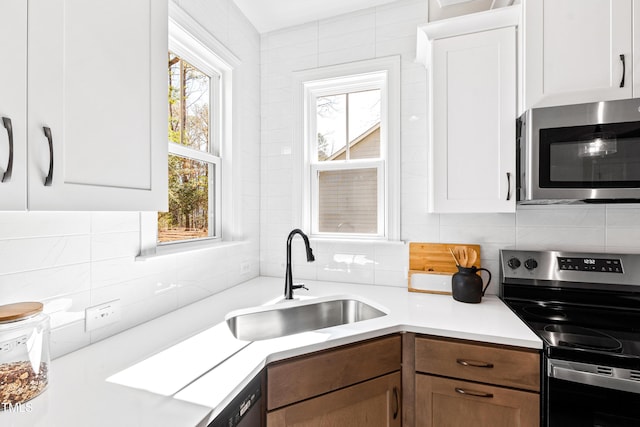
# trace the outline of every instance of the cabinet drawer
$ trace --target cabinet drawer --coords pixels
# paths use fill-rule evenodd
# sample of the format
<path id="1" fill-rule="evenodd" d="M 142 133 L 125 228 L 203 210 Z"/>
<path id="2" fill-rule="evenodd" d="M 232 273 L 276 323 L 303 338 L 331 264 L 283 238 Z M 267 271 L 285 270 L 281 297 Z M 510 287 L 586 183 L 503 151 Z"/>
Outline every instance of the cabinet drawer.
<path id="1" fill-rule="evenodd" d="M 416 427 L 461 426 L 465 425 L 477 427 L 538 427 L 540 423 L 540 414 L 539 410 L 540 400 L 538 393 L 509 389 L 500 387 L 426 375 L 418 374 L 416 378 Z"/>
<path id="2" fill-rule="evenodd" d="M 270 410 L 351 385 L 399 370 L 401 366 L 401 338 L 398 334 L 387 337 L 325 351 L 310 355 L 274 363 L 267 367 L 267 409 Z"/>
<path id="3" fill-rule="evenodd" d="M 518 349 L 493 345 L 484 345 L 465 341 L 419 337 L 416 341 L 416 371 L 457 378 L 536 391 L 540 391 L 540 357 L 538 351 L 534 350 Z"/>

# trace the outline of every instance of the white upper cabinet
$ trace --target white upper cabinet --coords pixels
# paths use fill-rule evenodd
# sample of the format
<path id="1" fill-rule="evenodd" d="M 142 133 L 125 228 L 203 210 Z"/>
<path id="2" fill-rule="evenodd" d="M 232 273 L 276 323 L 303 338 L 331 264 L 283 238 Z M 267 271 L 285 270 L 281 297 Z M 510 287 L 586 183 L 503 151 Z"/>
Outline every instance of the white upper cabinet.
<path id="1" fill-rule="evenodd" d="M 1 0 L 0 5 L 0 52 L 2 52 L 2 64 L 0 68 L 0 210 L 26 210 L 26 143 L 27 139 L 26 116 L 27 37 L 27 2 L 23 0 Z"/>
<path id="2" fill-rule="evenodd" d="M 7 39 L 17 44 L 9 51 L 11 57 L 18 58 L 18 67 L 1 67 L 3 99 L 0 103 L 0 115 L 14 115 L 14 148 L 20 145 L 20 151 L 14 151 L 13 178 L 21 189 L 12 202 L 0 201 L 0 210 L 24 209 L 25 194 L 29 210 L 163 210 L 167 204 L 167 51 L 168 5 L 166 1 L 148 0 L 3 0 L 1 8 L 12 6 L 10 14 L 0 16 L 0 21 L 6 20 L 14 31 Z M 3 111 L 6 81 L 11 81 L 10 100 L 22 114 Z M 2 21 L 0 34 L 8 31 Z M 0 139 L 0 146 L 4 144 L 4 134 Z M 0 169 L 4 160 L 0 153 Z M 28 175 L 26 187 L 23 176 Z M 8 71 L 16 76 L 5 76 Z M 28 150 L 28 161 L 24 156 Z"/>
<path id="3" fill-rule="evenodd" d="M 433 36 L 429 51 L 431 133 L 430 138 L 430 176 L 429 211 L 438 213 L 459 212 L 515 212 L 515 131 L 516 109 L 516 24 L 519 15 L 516 8 L 486 13 L 489 18 L 488 26 L 494 25 L 499 28 L 440 38 Z M 457 20 L 484 19 L 472 16 L 453 19 Z M 497 22 L 493 22 L 494 17 L 502 17 Z"/>
<path id="4" fill-rule="evenodd" d="M 524 59 L 523 70 L 524 90 L 520 111 L 528 108 L 630 98 L 638 95 L 633 93 L 634 73 L 638 73 L 634 66 L 632 0 L 524 0 Z"/>
<path id="5" fill-rule="evenodd" d="M 29 210 L 159 210 L 167 205 L 167 95 L 166 80 L 168 5 L 166 1 L 144 0 L 29 0 L 28 70 L 29 154 Z"/>

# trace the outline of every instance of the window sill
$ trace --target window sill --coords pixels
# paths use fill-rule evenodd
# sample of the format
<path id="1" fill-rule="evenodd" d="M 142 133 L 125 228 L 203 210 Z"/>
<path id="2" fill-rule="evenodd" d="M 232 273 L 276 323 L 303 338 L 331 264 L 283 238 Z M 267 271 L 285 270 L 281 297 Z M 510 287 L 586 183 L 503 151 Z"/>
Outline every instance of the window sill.
<path id="1" fill-rule="evenodd" d="M 139 255 L 134 259 L 137 261 L 143 261 L 150 259 L 198 251 L 217 249 L 226 249 L 239 246 L 248 243 L 245 241 L 232 241 L 210 240 L 205 241 L 189 242 L 170 244 L 158 246 L 155 249 L 155 253 L 146 253 Z"/>

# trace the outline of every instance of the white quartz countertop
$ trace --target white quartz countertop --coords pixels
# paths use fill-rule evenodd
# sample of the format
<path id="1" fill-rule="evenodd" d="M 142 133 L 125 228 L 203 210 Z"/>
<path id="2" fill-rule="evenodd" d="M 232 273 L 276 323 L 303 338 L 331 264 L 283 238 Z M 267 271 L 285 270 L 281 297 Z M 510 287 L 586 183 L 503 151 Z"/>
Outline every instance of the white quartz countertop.
<path id="1" fill-rule="evenodd" d="M 282 298 L 283 282 L 282 278 L 259 277 L 149 322 L 52 361 L 48 390 L 28 403 L 11 411 L 0 412 L 0 426 L 41 426 L 46 427 L 101 426 L 206 426 L 265 365 L 273 361 L 397 332 L 411 332 L 538 349 L 542 348 L 542 341 L 494 295 L 485 296 L 480 304 L 467 304 L 455 301 L 451 296 L 408 292 L 406 288 L 326 282 L 305 281 L 309 291 L 295 291 L 303 299 L 338 295 L 355 297 L 383 310 L 387 315 L 375 319 L 262 341 L 248 342 L 235 339 L 224 322 L 225 315 L 233 310 L 267 304 L 275 304 Z"/>

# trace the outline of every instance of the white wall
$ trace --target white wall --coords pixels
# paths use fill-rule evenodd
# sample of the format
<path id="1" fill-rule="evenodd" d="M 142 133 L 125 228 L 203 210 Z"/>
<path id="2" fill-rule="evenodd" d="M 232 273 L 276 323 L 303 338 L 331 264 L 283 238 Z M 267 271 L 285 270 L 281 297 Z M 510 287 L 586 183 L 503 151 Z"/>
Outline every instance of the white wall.
<path id="1" fill-rule="evenodd" d="M 259 180 L 260 120 L 259 35 L 231 0 L 202 1 L 194 0 L 177 0 L 178 4 L 196 19 L 242 61 L 234 73 L 234 166 L 240 172 L 233 188 L 239 193 L 240 244 L 138 261 L 134 259 L 140 250 L 140 212 L 110 213 L 99 212 L 57 213 L 20 212 L 16 213 L 0 212 L 0 304 L 29 300 L 55 302 L 67 310 L 52 317 L 52 352 L 55 357 L 81 347 L 225 289 L 259 274 Z M 84 308 L 119 298 L 123 306 L 122 319 L 117 323 L 88 333 L 84 332 Z M 240 275 L 240 263 L 249 262 L 249 272 Z"/>
<path id="2" fill-rule="evenodd" d="M 301 202 L 292 197 L 293 146 L 303 142 L 293 140 L 292 72 L 300 70 L 396 54 L 402 55 L 401 132 L 402 169 L 401 236 L 403 241 L 458 243 L 477 243 L 481 245 L 482 263 L 497 277 L 499 248 L 531 248 L 640 253 L 640 205 L 562 206 L 521 207 L 516 214 L 485 214 L 441 215 L 427 214 L 428 160 L 427 97 L 427 73 L 423 66 L 415 63 L 416 25 L 425 23 L 427 18 L 427 2 L 423 0 L 401 0 L 394 3 L 262 35 L 262 65 L 261 228 L 261 275 L 284 276 L 286 234 L 296 225 L 293 218 L 294 204 Z M 315 241 L 312 245 L 317 255 L 315 263 L 306 264 L 303 248 L 294 248 L 294 280 L 300 278 L 400 286 L 406 286 L 406 270 L 408 263 L 408 245 L 398 245 Z M 493 284 L 488 291 L 495 293 L 498 287 Z"/>

